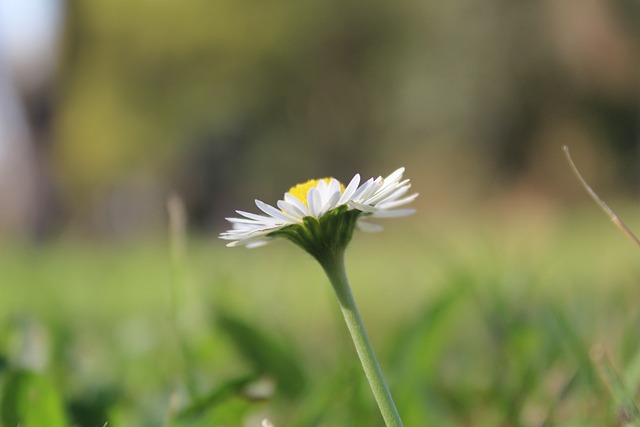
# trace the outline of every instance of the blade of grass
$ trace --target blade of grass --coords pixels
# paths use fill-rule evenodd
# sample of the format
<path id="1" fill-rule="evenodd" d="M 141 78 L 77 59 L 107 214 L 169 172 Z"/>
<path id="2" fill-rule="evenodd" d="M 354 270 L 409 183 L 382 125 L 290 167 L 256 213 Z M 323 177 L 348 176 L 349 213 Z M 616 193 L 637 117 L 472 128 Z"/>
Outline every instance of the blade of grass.
<path id="1" fill-rule="evenodd" d="M 561 307 L 554 306 L 551 309 L 555 322 L 556 332 L 558 335 L 558 341 L 564 343 L 567 349 L 575 358 L 578 365 L 578 374 L 586 380 L 593 390 L 601 394 L 602 388 L 601 384 L 597 377 L 597 373 L 595 372 L 587 346 L 574 328 L 569 320 L 564 313 Z"/>
<path id="2" fill-rule="evenodd" d="M 173 324 L 174 329 L 179 348 L 183 359 L 186 385 L 190 398 L 194 398 L 197 394 L 196 379 L 196 375 L 193 368 L 194 364 L 193 362 L 194 358 L 184 337 L 181 332 L 179 311 L 181 306 L 180 290 L 185 284 L 186 233 L 186 216 L 184 204 L 180 198 L 175 195 L 171 195 L 167 201 L 167 209 L 169 217 L 170 245 L 170 274 L 171 308 Z"/>
<path id="3" fill-rule="evenodd" d="M 640 241 L 615 212 L 599 197 L 582 176 L 572 159 L 568 147 L 564 146 L 563 148 L 569 163 L 572 169 L 584 188 L 591 197 L 603 210 L 609 217 L 612 222 L 637 246 L 640 247 Z"/>
<path id="4" fill-rule="evenodd" d="M 182 420 L 203 415 L 207 410 L 222 403 L 227 399 L 234 395 L 239 394 L 248 386 L 259 378 L 259 376 L 252 374 L 242 376 L 227 381 L 212 390 L 206 395 L 200 398 L 190 405 L 179 412 L 176 416 L 176 420 Z"/>
<path id="5" fill-rule="evenodd" d="M 216 324 L 221 331 L 225 333 L 237 350 L 253 368 L 257 373 L 271 375 L 276 382 L 280 394 L 289 398 L 296 398 L 305 390 L 306 376 L 302 366 L 298 361 L 292 346 L 286 345 L 274 339 L 268 334 L 257 327 L 229 314 L 218 308 L 216 312 Z"/>
<path id="6" fill-rule="evenodd" d="M 618 415 L 621 425 L 637 427 L 640 426 L 640 410 L 633 396 L 628 390 L 622 379 L 614 367 L 609 355 L 603 346 L 597 346 L 592 353 L 592 358 L 599 368 L 605 381 L 610 388 L 617 406 L 618 406 Z"/>

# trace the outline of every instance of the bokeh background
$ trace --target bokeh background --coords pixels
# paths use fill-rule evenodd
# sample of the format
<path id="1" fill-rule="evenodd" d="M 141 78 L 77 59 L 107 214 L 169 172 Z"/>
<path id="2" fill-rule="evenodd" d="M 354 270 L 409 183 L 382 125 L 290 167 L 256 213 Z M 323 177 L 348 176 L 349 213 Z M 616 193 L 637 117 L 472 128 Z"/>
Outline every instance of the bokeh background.
<path id="1" fill-rule="evenodd" d="M 463 0 L 424 2 L 349 1 L 269 2 L 139 0 L 122 1 L 4 0 L 1 8 L 0 217 L 1 234 L 34 239 L 77 233 L 110 237 L 157 230 L 164 226 L 166 194 L 177 193 L 185 200 L 191 226 L 206 230 L 219 229 L 232 208 L 249 208 L 254 196 L 273 203 L 291 185 L 311 177 L 332 175 L 347 181 L 356 171 L 366 176 L 385 175 L 401 164 L 407 167 L 427 206 L 442 206 L 456 200 L 478 201 L 499 194 L 533 195 L 544 199 L 566 199 L 577 190 L 560 150 L 565 143 L 573 149 L 579 164 L 594 183 L 625 190 L 637 189 L 640 22 L 637 1 L 513 2 L 494 0 L 480 4 Z"/>
<path id="2" fill-rule="evenodd" d="M 386 222 L 384 234 L 357 234 L 346 259 L 357 299 L 406 425 L 511 426 L 614 426 L 640 415 L 613 398 L 626 395 L 613 376 L 599 375 L 601 365 L 621 374 L 633 400 L 640 380 L 637 250 L 601 214 L 571 172 L 561 147 L 567 144 L 585 177 L 634 229 L 640 229 L 640 4 L 637 0 L 486 1 L 281 0 L 0 0 L 0 425 L 17 425 L 18 383 L 48 391 L 46 423 L 26 425 L 193 426 L 259 426 L 262 417 L 272 418 L 277 426 L 382 425 L 345 332 L 335 300 L 318 266 L 291 244 L 280 242 L 259 250 L 228 249 L 216 237 L 236 209 L 254 211 L 254 197 L 273 204 L 292 184 L 329 175 L 346 182 L 358 171 L 364 178 L 388 174 L 403 165 L 419 196 L 416 216 Z M 170 198 L 174 220 L 171 227 L 166 203 Z M 38 402 L 27 401 L 33 415 Z"/>

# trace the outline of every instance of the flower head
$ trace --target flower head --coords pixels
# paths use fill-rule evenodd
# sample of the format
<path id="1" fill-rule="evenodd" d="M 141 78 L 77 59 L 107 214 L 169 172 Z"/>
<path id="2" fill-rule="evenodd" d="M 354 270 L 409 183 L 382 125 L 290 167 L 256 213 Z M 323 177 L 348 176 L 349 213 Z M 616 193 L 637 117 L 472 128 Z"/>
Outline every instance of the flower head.
<path id="1" fill-rule="evenodd" d="M 317 257 L 318 247 L 331 248 L 346 247 L 356 226 L 364 231 L 378 231 L 382 227 L 363 221 L 369 217 L 396 217 L 410 215 L 416 211 L 412 209 L 396 209 L 415 200 L 417 193 L 406 195 L 411 185 L 408 179 L 402 180 L 404 168 L 400 168 L 387 177 L 371 178 L 360 185 L 360 175 L 356 174 L 346 187 L 334 178 L 324 178 L 311 180 L 293 187 L 276 203 L 277 208 L 258 200 L 254 201 L 263 214 L 256 214 L 243 211 L 235 211 L 243 217 L 226 219 L 232 223 L 233 228 L 221 234 L 220 238 L 233 241 L 226 246 L 239 246 L 256 247 L 265 244 L 275 237 L 286 237 Z"/>

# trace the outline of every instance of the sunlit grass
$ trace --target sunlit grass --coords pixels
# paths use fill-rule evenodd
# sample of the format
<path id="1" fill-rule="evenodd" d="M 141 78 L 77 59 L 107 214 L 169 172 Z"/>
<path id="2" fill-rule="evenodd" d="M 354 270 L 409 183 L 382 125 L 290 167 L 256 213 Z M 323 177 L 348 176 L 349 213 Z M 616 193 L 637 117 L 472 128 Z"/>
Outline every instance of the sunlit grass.
<path id="1" fill-rule="evenodd" d="M 478 213 L 473 219 L 428 217 L 407 222 L 406 226 L 390 224 L 382 235 L 357 234 L 347 253 L 353 290 L 406 425 L 616 425 L 615 402 L 590 359 L 589 351 L 596 342 L 609 350 L 613 364 L 630 382 L 637 381 L 639 301 L 640 253 L 595 208 L 576 211 L 551 211 L 540 214 Z M 111 425 L 161 425 L 174 413 L 190 404 L 185 389 L 184 360 L 180 352 L 171 314 L 169 244 L 164 238 L 130 242 L 96 243 L 67 240 L 37 246 L 5 243 L 0 249 L 0 351 L 14 367 L 26 330 L 36 330 L 49 356 L 45 371 L 72 410 L 90 396 L 112 396 L 101 400 L 105 413 L 95 410 L 90 420 L 106 416 Z M 228 249 L 212 235 L 189 239 L 177 326 L 194 355 L 191 370 L 197 374 L 196 386 L 202 398 L 233 380 L 256 374 L 257 359 L 238 350 L 238 341 L 216 319 L 219 314 L 230 315 L 265 335 L 268 344 L 302 368 L 305 389 L 301 394 L 283 395 L 277 385 L 278 373 L 269 373 L 270 366 L 259 369 L 258 377 L 275 375 L 275 393 L 269 400 L 249 400 L 237 390 L 201 411 L 201 417 L 183 419 L 178 425 L 242 425 L 242 421 L 268 415 L 276 426 L 383 425 L 353 355 L 330 290 L 319 267 L 306 255 L 285 241 L 275 243 L 267 250 Z M 632 229 L 640 230 L 639 210 L 631 204 L 616 209 Z"/>

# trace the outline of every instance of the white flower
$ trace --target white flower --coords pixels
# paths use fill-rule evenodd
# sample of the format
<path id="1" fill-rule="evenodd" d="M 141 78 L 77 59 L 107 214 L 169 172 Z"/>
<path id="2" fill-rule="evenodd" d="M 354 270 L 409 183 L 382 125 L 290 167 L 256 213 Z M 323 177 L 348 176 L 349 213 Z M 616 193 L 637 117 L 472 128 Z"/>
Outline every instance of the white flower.
<path id="1" fill-rule="evenodd" d="M 357 226 L 364 231 L 379 231 L 380 226 L 362 221 L 368 217 L 397 217 L 409 215 L 416 211 L 412 209 L 395 209 L 416 200 L 417 193 L 406 196 L 411 185 L 408 179 L 402 180 L 404 168 L 400 168 L 385 178 L 370 179 L 360 185 L 360 175 L 356 174 L 345 188 L 335 177 L 311 180 L 293 187 L 284 195 L 284 199 L 278 201 L 276 208 L 259 200 L 255 200 L 256 205 L 265 215 L 256 214 L 243 211 L 236 211 L 242 218 L 227 218 L 234 228 L 221 234 L 219 238 L 233 241 L 226 246 L 245 245 L 249 247 L 261 246 L 273 238 L 272 234 L 288 226 L 297 225 L 304 227 L 304 218 L 320 219 L 336 209 L 345 206 L 342 211 L 356 211 L 362 214 L 357 220 Z"/>

